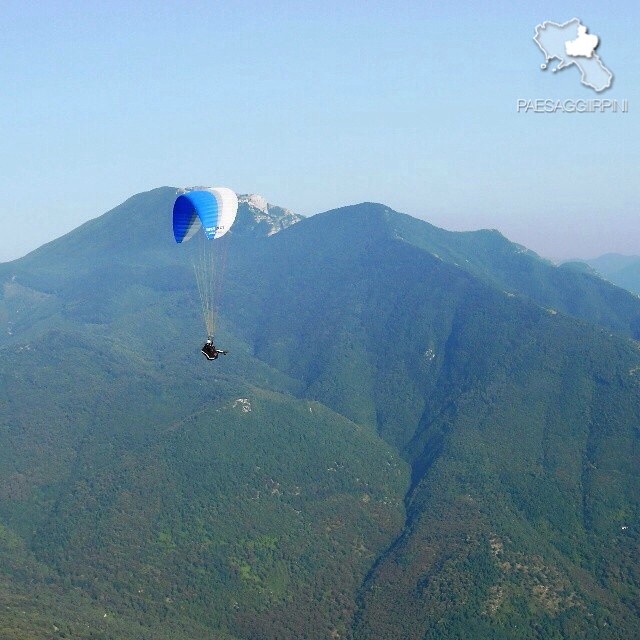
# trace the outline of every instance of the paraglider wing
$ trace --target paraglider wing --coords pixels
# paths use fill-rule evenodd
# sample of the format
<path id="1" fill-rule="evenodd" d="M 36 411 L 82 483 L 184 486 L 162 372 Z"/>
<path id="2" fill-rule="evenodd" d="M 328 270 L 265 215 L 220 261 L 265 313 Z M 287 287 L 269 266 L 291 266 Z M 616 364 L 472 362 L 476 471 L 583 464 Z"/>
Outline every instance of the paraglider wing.
<path id="1" fill-rule="evenodd" d="M 232 190 L 223 187 L 211 188 L 211 189 L 191 191 L 180 195 L 175 201 L 173 211 L 173 226 L 174 236 L 177 243 L 185 242 L 195 235 L 202 225 L 206 239 L 217 239 L 226 234 L 234 222 L 237 213 L 238 203 L 237 196 Z"/>
<path id="2" fill-rule="evenodd" d="M 236 217 L 238 206 L 237 195 L 231 190 L 224 187 L 187 191 L 176 198 L 173 209 L 173 230 L 175 241 L 181 244 L 198 235 L 197 239 L 189 243 L 187 251 L 192 260 L 199 296 L 201 301 L 203 317 L 208 336 L 213 337 L 217 310 L 222 290 L 228 245 L 228 241 L 211 242 L 224 236 L 230 229 Z M 204 233 L 197 234 L 201 227 Z"/>

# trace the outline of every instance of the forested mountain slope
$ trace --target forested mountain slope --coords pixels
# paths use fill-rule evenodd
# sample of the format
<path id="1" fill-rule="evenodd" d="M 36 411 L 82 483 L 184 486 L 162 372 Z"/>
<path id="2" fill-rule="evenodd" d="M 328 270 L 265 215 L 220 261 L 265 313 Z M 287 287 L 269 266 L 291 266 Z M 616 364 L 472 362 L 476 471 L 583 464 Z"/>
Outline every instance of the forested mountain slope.
<path id="1" fill-rule="evenodd" d="M 114 210 L 20 260 L 0 266 L 0 531 L 2 632 L 6 638 L 460 638 L 632 637 L 638 633 L 638 466 L 640 353 L 636 342 L 640 300 L 592 275 L 555 267 L 495 232 L 451 233 L 375 204 L 356 205 L 303 219 L 251 195 L 244 198 L 230 243 L 218 339 L 231 355 L 209 364 L 198 353 L 203 333 L 190 265 L 169 232 L 174 189 L 163 188 L 135 196 Z"/>

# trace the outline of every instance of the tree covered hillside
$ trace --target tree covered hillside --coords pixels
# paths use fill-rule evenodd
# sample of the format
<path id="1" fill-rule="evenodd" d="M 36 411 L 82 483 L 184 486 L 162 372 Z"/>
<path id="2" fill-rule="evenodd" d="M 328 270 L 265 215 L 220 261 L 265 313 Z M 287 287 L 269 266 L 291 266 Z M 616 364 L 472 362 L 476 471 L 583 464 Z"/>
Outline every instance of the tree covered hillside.
<path id="1" fill-rule="evenodd" d="M 639 299 L 587 272 L 555 267 L 495 232 L 451 233 L 375 204 L 356 205 L 303 219 L 251 195 L 244 198 L 231 235 L 217 340 L 232 353 L 210 364 L 198 352 L 203 336 L 191 265 L 171 238 L 170 221 L 175 189 L 165 187 L 141 195 L 22 259 L 0 268 L 0 638 L 225 638 L 229 640 L 292 638 L 630 638 L 640 634 L 638 552 L 640 398 Z"/>

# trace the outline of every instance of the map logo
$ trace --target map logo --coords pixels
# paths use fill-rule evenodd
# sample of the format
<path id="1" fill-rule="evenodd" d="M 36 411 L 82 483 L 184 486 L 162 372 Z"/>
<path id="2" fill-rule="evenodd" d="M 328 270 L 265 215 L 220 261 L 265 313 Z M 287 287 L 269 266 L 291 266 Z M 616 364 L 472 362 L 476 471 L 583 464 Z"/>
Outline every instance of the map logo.
<path id="1" fill-rule="evenodd" d="M 580 72 L 580 84 L 599 94 L 612 86 L 614 75 L 604 64 L 596 51 L 600 43 L 599 36 L 589 32 L 588 28 L 577 17 L 562 23 L 546 21 L 536 26 L 533 40 L 544 56 L 544 62 L 539 67 L 544 71 L 550 67 L 553 73 L 573 66 Z M 561 98 L 517 98 L 515 110 L 519 113 L 573 114 L 590 113 L 629 113 L 629 103 L 628 99 L 588 98 Z"/>
<path id="2" fill-rule="evenodd" d="M 613 74 L 602 62 L 596 51 L 599 44 L 599 39 L 597 35 L 588 33 L 588 28 L 581 23 L 580 19 L 574 18 L 562 24 L 546 21 L 536 26 L 533 40 L 541 50 L 545 57 L 545 61 L 541 66 L 541 70 L 546 70 L 552 60 L 560 61 L 551 71 L 556 72 L 574 65 L 580 70 L 580 82 L 587 87 L 599 93 L 611 87 L 613 79 Z"/>

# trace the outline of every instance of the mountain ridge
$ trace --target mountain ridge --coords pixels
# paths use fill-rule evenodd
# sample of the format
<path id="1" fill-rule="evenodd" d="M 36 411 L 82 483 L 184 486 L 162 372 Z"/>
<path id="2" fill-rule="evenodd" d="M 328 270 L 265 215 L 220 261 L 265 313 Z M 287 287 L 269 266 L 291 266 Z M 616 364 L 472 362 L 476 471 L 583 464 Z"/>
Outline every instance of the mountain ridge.
<path id="1" fill-rule="evenodd" d="M 175 637 L 252 638 L 452 638 L 631 637 L 637 629 L 640 580 L 633 558 L 638 539 L 638 447 L 640 353 L 633 333 L 640 303 L 634 296 L 593 277 L 552 266 L 494 232 L 449 233 L 378 204 L 353 205 L 300 220 L 275 234 L 259 224 L 231 237 L 218 336 L 232 352 L 212 365 L 200 358 L 201 328 L 191 273 L 167 228 L 173 193 L 159 189 L 126 202 L 82 236 L 90 245 L 78 254 L 75 236 L 0 273 L 4 293 L 0 300 L 0 487 L 0 543 L 25 549 L 0 582 L 0 597 L 14 604 L 29 588 L 47 605 L 21 621 L 15 603 L 6 616 L 16 639 L 37 638 L 44 621 L 77 638 L 149 638 L 169 620 Z M 45 572 L 28 587 L 32 561 Z M 145 221 L 166 220 L 149 234 Z M 120 222 L 134 217 L 133 234 Z"/>
<path id="2" fill-rule="evenodd" d="M 616 253 L 608 253 L 597 258 L 581 261 L 594 269 L 606 279 L 615 284 L 630 291 L 636 295 L 640 295 L 640 256 L 615 254 Z"/>

